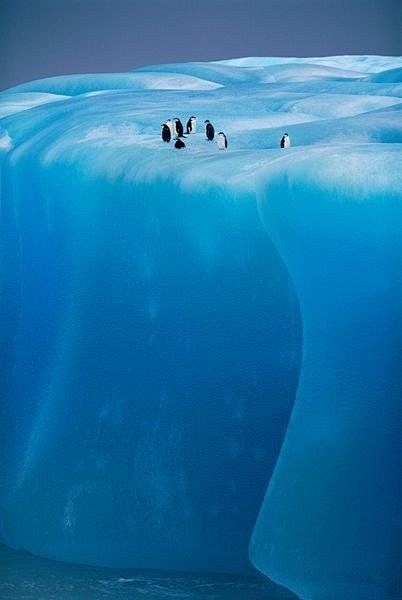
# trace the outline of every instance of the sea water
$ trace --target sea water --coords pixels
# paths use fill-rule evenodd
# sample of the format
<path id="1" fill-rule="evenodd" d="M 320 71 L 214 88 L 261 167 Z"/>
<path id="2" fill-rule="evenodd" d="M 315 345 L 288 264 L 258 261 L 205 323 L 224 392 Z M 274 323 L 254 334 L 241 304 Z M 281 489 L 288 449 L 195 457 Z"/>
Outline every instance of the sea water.
<path id="1" fill-rule="evenodd" d="M 104 598 L 123 599 L 177 599 L 200 600 L 295 600 L 296 596 L 270 582 L 258 574 L 246 576 L 226 574 L 187 573 L 104 568 L 58 562 L 37 557 L 25 552 L 13 550 L 0 544 L 0 599 L 5 600 L 95 600 Z"/>

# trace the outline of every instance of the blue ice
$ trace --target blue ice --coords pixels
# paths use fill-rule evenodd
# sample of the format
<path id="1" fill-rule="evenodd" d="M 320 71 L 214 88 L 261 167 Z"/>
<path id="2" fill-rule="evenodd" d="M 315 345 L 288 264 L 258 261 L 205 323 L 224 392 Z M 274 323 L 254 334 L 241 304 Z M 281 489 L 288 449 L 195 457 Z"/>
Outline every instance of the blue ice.
<path id="1" fill-rule="evenodd" d="M 157 65 L 128 73 L 64 76 L 26 83 L 0 93 L 1 226 L 0 435 L 0 535 L 3 542 L 41 556 L 94 565 L 199 571 L 246 571 L 254 567 L 307 600 L 396 600 L 401 589 L 401 512 L 402 206 L 402 59 L 398 57 L 348 56 L 319 58 L 246 58 L 215 62 Z M 186 148 L 178 152 L 160 140 L 160 123 L 177 116 L 185 123 L 190 115 L 198 115 L 198 132 L 185 138 Z M 227 134 L 229 147 L 225 153 L 206 140 L 201 124 L 207 119 Z M 280 150 L 279 141 L 285 130 L 291 136 L 292 148 Z"/>

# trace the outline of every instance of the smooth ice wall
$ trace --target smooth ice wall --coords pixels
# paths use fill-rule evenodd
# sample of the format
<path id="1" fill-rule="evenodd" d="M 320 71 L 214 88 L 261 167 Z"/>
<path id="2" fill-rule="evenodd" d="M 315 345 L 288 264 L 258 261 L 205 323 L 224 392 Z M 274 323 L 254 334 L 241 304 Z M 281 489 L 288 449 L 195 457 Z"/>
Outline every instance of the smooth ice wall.
<path id="1" fill-rule="evenodd" d="M 271 289 L 264 274 L 257 290 L 257 313 L 265 313 L 258 290 L 269 292 L 268 311 L 272 320 L 273 342 L 256 342 L 272 363 L 272 390 L 288 385 L 282 408 L 290 407 L 300 355 L 301 325 L 294 285 L 302 303 L 305 342 L 300 392 L 290 428 L 253 537 L 252 560 L 264 573 L 308 598 L 347 597 L 398 597 L 400 510 L 399 447 L 392 437 L 398 430 L 398 380 L 393 365 L 400 361 L 399 247 L 400 151 L 402 141 L 400 59 L 383 57 L 332 57 L 321 59 L 247 59 L 235 62 L 158 67 L 154 72 L 111 79 L 83 77 L 34 83 L 0 97 L 1 111 L 17 112 L 19 102 L 26 105 L 59 100 L 1 121 L 0 148 L 14 148 L 3 172 L 3 280 L 3 340 L 8 344 L 2 373 L 5 391 L 15 405 L 4 404 L 3 531 L 10 542 L 77 561 L 79 552 L 108 564 L 123 557 L 96 547 L 107 526 L 113 534 L 114 547 L 129 539 L 131 557 L 138 541 L 145 540 L 141 552 L 153 546 L 152 561 L 158 565 L 157 542 L 184 527 L 157 527 L 159 514 L 176 516 L 175 499 L 197 498 L 194 514 L 208 515 L 211 507 L 198 493 L 183 495 L 177 465 L 190 469 L 183 456 L 194 452 L 196 465 L 220 463 L 207 474 L 219 485 L 230 463 L 215 443 L 202 459 L 197 444 L 185 442 L 187 417 L 166 419 L 181 404 L 159 389 L 147 398 L 135 421 L 131 394 L 137 383 L 113 374 L 128 372 L 133 362 L 119 350 L 122 367 L 113 350 L 125 348 L 124 327 L 130 338 L 133 313 L 139 334 L 161 328 L 173 341 L 166 316 L 194 339 L 194 329 L 188 320 L 175 317 L 169 298 L 202 318 L 193 295 L 181 302 L 174 288 L 178 279 L 187 290 L 201 272 L 222 273 L 221 260 L 254 289 L 241 266 L 263 255 L 253 273 L 268 268 Z M 164 119 L 185 113 L 208 116 L 229 134 L 229 151 L 222 154 L 197 136 L 190 137 L 182 154 L 162 144 L 155 132 Z M 211 282 L 215 282 L 228 315 L 224 331 L 234 333 L 228 299 L 234 280 L 207 276 L 197 294 L 217 301 Z M 197 403 L 197 416 L 214 439 L 211 422 L 223 430 L 240 411 L 204 409 Z M 121 501 L 128 496 L 132 515 L 131 533 L 152 499 L 159 499 L 147 513 L 150 538 L 131 535 Z M 277 435 L 287 418 L 282 414 L 264 425 L 262 437 L 274 456 L 280 445 Z M 144 450 L 135 464 L 147 464 L 132 477 L 136 445 L 126 441 L 133 432 L 145 450 L 162 444 L 165 453 L 154 458 Z M 239 498 L 255 491 L 250 459 L 244 460 Z M 234 496 L 225 489 L 225 522 L 246 530 L 245 521 L 227 510 Z M 157 412 L 164 425 L 148 444 L 143 433 Z M 164 441 L 174 419 L 180 430 L 174 450 Z M 286 126 L 294 145 L 283 154 L 277 144 Z M 32 504 L 31 492 L 36 489 L 47 493 L 44 509 Z M 202 383 L 211 369 L 194 363 L 193 372 Z M 187 391 L 190 381 L 168 378 L 172 388 Z M 150 381 L 151 364 L 140 358 L 144 382 Z M 125 490 L 143 490 L 147 473 L 146 503 Z M 173 357 L 158 344 L 168 373 Z M 353 529 L 349 507 L 358 504 L 360 513 Z M 260 218 L 256 216 L 255 184 L 259 177 Z M 188 480 L 208 486 L 209 479 L 191 474 Z M 197 546 L 210 552 L 207 530 Z M 196 356 L 195 351 L 179 354 L 182 365 Z M 287 276 L 268 235 L 281 255 L 291 276 Z M 105 490 L 98 513 L 94 508 L 102 485 Z M 159 262 L 159 237 L 168 260 Z M 237 350 L 233 353 L 249 366 L 251 359 Z M 46 490 L 56 482 L 59 486 L 55 498 Z M 121 398 L 130 411 L 120 409 L 113 398 Z M 207 517 L 205 523 L 220 526 L 222 520 Z M 348 440 L 356 436 L 356 459 Z M 225 451 L 236 456 L 238 446 L 231 444 Z M 252 435 L 235 438 L 249 446 Z M 331 439 L 333 460 L 324 451 Z M 330 403 L 335 392 L 346 401 Z M 362 399 L 368 385 L 370 404 Z M 303 411 L 312 404 L 315 409 L 303 417 Z M 222 559 L 233 568 L 232 556 Z M 163 294 L 155 281 L 165 282 Z M 186 85 L 187 91 L 167 90 Z M 276 289 L 285 303 L 275 300 Z M 129 452 L 119 452 L 124 441 Z M 140 246 L 130 235 L 136 231 Z"/>
<path id="2" fill-rule="evenodd" d="M 309 149 L 285 158 L 262 177 L 260 191 L 260 212 L 266 228 L 289 269 L 300 303 L 303 326 L 303 357 L 296 402 L 281 453 L 253 534 L 249 552 L 253 563 L 276 581 L 285 585 L 305 599 L 324 600 L 397 600 L 401 591 L 402 440 L 401 436 L 402 360 L 402 173 L 400 169 L 400 146 L 375 144 L 340 148 Z"/>
<path id="3" fill-rule="evenodd" d="M 236 571 L 249 570 L 248 543 L 284 434 L 294 398 L 300 359 L 300 323 L 297 302 L 289 278 L 259 219 L 255 196 L 243 191 L 236 197 L 221 184 L 179 186 L 165 166 L 158 175 L 146 169 L 156 150 L 141 150 L 137 157 L 137 174 L 129 176 L 130 151 L 77 142 L 83 110 L 87 119 L 110 107 L 95 98 L 71 104 L 35 108 L 6 122 L 17 143 L 3 164 L 2 195 L 3 282 L 2 305 L 2 432 L 1 531 L 4 542 L 46 557 L 93 564 L 187 570 Z M 160 154 L 162 159 L 173 167 L 174 155 Z"/>

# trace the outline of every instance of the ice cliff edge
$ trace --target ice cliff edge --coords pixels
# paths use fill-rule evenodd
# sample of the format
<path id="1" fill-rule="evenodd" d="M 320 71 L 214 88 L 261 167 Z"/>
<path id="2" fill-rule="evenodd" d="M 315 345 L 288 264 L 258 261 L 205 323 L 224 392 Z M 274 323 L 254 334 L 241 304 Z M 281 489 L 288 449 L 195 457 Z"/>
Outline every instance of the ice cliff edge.
<path id="1" fill-rule="evenodd" d="M 400 589 L 401 457 L 401 211 L 402 86 L 395 74 L 399 58 L 333 57 L 326 59 L 258 59 L 160 66 L 120 76 L 78 76 L 30 83 L 0 94 L 1 212 L 1 430 L 0 509 L 4 542 L 44 556 L 94 564 L 194 570 L 247 570 L 250 559 L 262 572 L 306 599 L 395 600 Z M 206 117 L 228 134 L 229 152 L 222 152 L 199 131 L 180 152 L 160 140 L 160 124 L 170 117 Z M 294 147 L 281 151 L 278 141 L 285 130 L 291 134 Z"/>

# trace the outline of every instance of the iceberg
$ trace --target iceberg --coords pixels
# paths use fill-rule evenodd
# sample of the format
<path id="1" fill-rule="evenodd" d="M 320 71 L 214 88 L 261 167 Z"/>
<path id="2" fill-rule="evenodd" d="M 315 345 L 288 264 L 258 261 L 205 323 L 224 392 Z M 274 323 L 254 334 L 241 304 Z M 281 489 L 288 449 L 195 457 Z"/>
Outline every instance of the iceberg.
<path id="1" fill-rule="evenodd" d="M 46 557 L 92 565 L 195 571 L 244 572 L 254 567 L 306 600 L 396 600 L 401 588 L 402 470 L 401 411 L 402 383 L 402 171 L 402 57 L 348 56 L 317 58 L 249 58 L 203 63 L 156 65 L 121 74 L 71 75 L 30 82 L 0 93 L 1 242 L 0 420 L 0 538 L 4 543 Z M 182 151 L 160 139 L 161 123 L 179 116 L 184 124 L 191 115 L 198 116 L 198 133 L 185 136 Z M 207 140 L 200 124 L 208 119 L 229 138 L 226 152 Z M 279 143 L 284 132 L 289 133 L 293 146 L 281 150 Z"/>
<path id="2" fill-rule="evenodd" d="M 336 152 L 332 147 L 306 150 L 267 172 L 260 189 L 260 211 L 266 227 L 285 261 L 297 290 L 303 322 L 303 356 L 296 401 L 282 450 L 256 525 L 250 548 L 252 561 L 275 580 L 282 581 L 302 598 L 345 599 L 398 598 L 400 589 L 401 444 L 401 379 L 402 339 L 401 302 L 402 284 L 401 191 L 400 150 L 387 143 L 356 146 L 347 153 Z"/>

